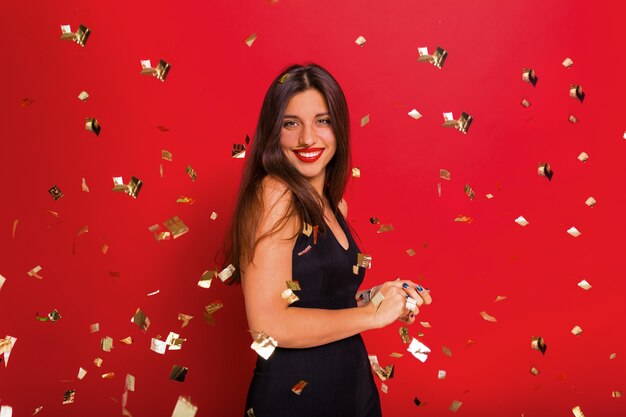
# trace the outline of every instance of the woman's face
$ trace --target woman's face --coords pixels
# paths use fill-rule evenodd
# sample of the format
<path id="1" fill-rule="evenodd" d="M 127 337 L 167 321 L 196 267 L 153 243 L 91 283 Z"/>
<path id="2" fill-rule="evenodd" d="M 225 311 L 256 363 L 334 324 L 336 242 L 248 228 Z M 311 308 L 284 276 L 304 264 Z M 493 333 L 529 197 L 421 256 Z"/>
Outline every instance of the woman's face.
<path id="1" fill-rule="evenodd" d="M 322 190 L 325 177 L 325 168 L 335 154 L 336 148 L 336 142 L 328 108 L 325 98 L 318 90 L 309 89 L 295 95 L 289 100 L 284 114 L 280 137 L 280 146 L 290 164 L 294 167 L 313 184 L 318 184 Z"/>

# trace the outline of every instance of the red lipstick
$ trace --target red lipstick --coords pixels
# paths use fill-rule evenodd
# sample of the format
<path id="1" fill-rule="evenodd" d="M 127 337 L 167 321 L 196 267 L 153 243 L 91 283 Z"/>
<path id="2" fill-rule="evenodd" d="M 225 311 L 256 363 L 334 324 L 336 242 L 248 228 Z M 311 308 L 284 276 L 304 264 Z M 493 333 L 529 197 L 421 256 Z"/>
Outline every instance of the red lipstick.
<path id="1" fill-rule="evenodd" d="M 303 162 L 308 163 L 312 163 L 318 160 L 324 152 L 324 148 L 306 148 L 302 149 L 293 150 L 293 151 L 297 158 Z"/>

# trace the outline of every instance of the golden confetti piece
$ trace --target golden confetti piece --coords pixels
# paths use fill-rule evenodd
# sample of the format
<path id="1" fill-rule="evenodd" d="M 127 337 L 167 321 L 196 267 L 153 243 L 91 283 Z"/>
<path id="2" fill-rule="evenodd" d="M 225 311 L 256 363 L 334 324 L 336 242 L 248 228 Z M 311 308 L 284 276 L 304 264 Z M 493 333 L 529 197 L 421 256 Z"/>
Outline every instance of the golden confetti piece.
<path id="1" fill-rule="evenodd" d="M 245 158 L 246 152 L 246 146 L 247 145 L 234 143 L 233 148 L 231 154 L 232 158 L 240 159 Z"/>
<path id="2" fill-rule="evenodd" d="M 103 360 L 100 358 L 95 358 L 94 361 L 94 365 L 98 367 L 101 367 Z"/>
<path id="3" fill-rule="evenodd" d="M 170 332 L 165 342 L 168 347 L 168 350 L 181 350 L 182 348 L 182 344 L 188 339 L 182 338 L 181 338 L 179 334 L 172 332 Z"/>
<path id="4" fill-rule="evenodd" d="M 538 164 L 538 175 L 546 177 L 550 182 L 553 176 L 553 172 L 551 168 L 549 163 L 541 162 L 539 163 Z"/>
<path id="5" fill-rule="evenodd" d="M 446 378 L 447 374 L 448 373 L 444 370 L 438 370 L 438 374 L 437 376 L 438 380 L 442 380 Z"/>
<path id="6" fill-rule="evenodd" d="M 394 352 L 393 352 L 388 356 L 395 358 L 399 358 L 403 357 L 403 354 Z"/>
<path id="7" fill-rule="evenodd" d="M 297 395 L 300 395 L 302 391 L 308 384 L 309 383 L 303 380 L 301 380 L 292 387 L 291 391 Z"/>
<path id="8" fill-rule="evenodd" d="M 432 328 L 432 327 L 429 322 L 420 322 L 421 325 L 426 328 Z"/>
<path id="9" fill-rule="evenodd" d="M 295 295 L 291 289 L 285 289 L 281 294 L 282 299 L 286 301 L 289 305 L 299 300 L 299 298 Z"/>
<path id="10" fill-rule="evenodd" d="M 469 347 L 475 344 L 476 342 L 474 340 L 470 339 L 469 338 L 466 342 L 466 346 Z"/>
<path id="11" fill-rule="evenodd" d="M 199 280 L 197 285 L 202 288 L 209 289 L 211 286 L 212 279 L 217 276 L 217 271 L 213 270 L 206 270 L 202 275 L 200 280 Z"/>
<path id="12" fill-rule="evenodd" d="M 101 130 L 101 126 L 97 120 L 97 119 L 89 117 L 85 119 L 85 130 L 93 132 L 98 137 Z"/>
<path id="13" fill-rule="evenodd" d="M 587 206 L 592 207 L 596 204 L 596 202 L 595 198 L 589 196 L 585 202 L 585 203 Z"/>
<path id="14" fill-rule="evenodd" d="M 458 215 L 455 219 L 454 221 L 456 222 L 463 223 L 468 223 L 466 224 L 472 223 L 474 219 L 468 216 L 460 215 Z"/>
<path id="15" fill-rule="evenodd" d="M 416 253 L 414 249 L 410 248 L 411 249 L 407 249 L 406 252 L 410 257 L 415 256 Z"/>
<path id="16" fill-rule="evenodd" d="M 162 150 L 162 159 L 168 161 L 172 161 L 172 153 L 166 150 Z"/>
<path id="17" fill-rule="evenodd" d="M 75 399 L 75 390 L 68 390 L 64 392 L 64 394 L 62 404 L 69 404 L 74 403 Z"/>
<path id="18" fill-rule="evenodd" d="M 362 253 L 358 253 L 356 266 L 369 269 L 371 268 L 371 263 L 372 259 L 371 255 L 364 254 Z"/>
<path id="19" fill-rule="evenodd" d="M 409 116 L 416 120 L 420 119 L 422 116 L 415 108 L 408 112 L 408 114 Z"/>
<path id="20" fill-rule="evenodd" d="M 366 42 L 366 38 L 362 36 L 358 36 L 355 42 L 358 46 L 362 47 L 364 46 Z"/>
<path id="21" fill-rule="evenodd" d="M 20 101 L 20 106 L 25 107 L 30 107 L 34 102 L 35 101 L 31 98 L 27 97 Z"/>
<path id="22" fill-rule="evenodd" d="M 68 40 L 73 41 L 79 45 L 84 47 L 91 32 L 86 26 L 81 24 L 76 32 L 72 32 L 70 25 L 61 25 L 62 34 L 60 38 L 62 40 Z"/>
<path id="23" fill-rule="evenodd" d="M 255 339 L 251 345 L 251 347 L 258 355 L 267 360 L 271 355 L 274 351 L 278 344 L 272 337 L 267 335 L 263 332 L 257 332 L 251 331 L 251 333 L 256 334 Z"/>
<path id="24" fill-rule="evenodd" d="M 7 335 L 4 339 L 0 339 L 0 354 L 2 354 L 5 368 L 8 366 L 8 362 L 10 357 L 10 354 L 16 342 L 17 338 Z"/>
<path id="25" fill-rule="evenodd" d="M 146 295 L 148 296 L 152 296 L 156 295 L 160 293 L 160 290 L 156 290 L 156 291 L 151 292 Z"/>
<path id="26" fill-rule="evenodd" d="M 389 232 L 394 230 L 393 225 L 389 224 L 382 224 L 381 226 L 380 224 L 378 231 L 377 229 L 377 233 L 382 233 Z"/>
<path id="27" fill-rule="evenodd" d="M 170 219 L 164 222 L 164 226 L 168 229 L 171 234 L 171 236 L 175 239 L 183 235 L 189 231 L 189 229 L 178 216 L 175 216 Z"/>
<path id="28" fill-rule="evenodd" d="M 432 351 L 428 347 L 419 341 L 417 339 L 413 338 L 407 350 L 415 357 L 423 363 L 428 359 L 428 354 Z"/>
<path id="29" fill-rule="evenodd" d="M 569 92 L 569 96 L 572 98 L 578 99 L 581 103 L 584 101 L 586 95 L 583 90 L 581 85 L 571 84 L 570 87 Z"/>
<path id="30" fill-rule="evenodd" d="M 183 322 L 180 328 L 183 328 L 188 325 L 190 320 L 193 319 L 193 316 L 181 313 L 179 313 L 178 316 L 178 320 L 184 321 Z"/>
<path id="31" fill-rule="evenodd" d="M 99 331 L 99 323 L 92 323 L 94 324 L 90 324 L 89 329 L 90 329 L 90 333 L 94 333 Z"/>
<path id="32" fill-rule="evenodd" d="M 86 226 L 81 227 L 77 233 L 77 237 L 82 235 L 83 234 L 87 233 L 89 231 L 88 229 L 88 225 L 84 225 Z"/>
<path id="33" fill-rule="evenodd" d="M 573 64 L 574 62 L 568 56 L 562 63 L 563 66 L 567 68 L 570 68 Z"/>
<path id="34" fill-rule="evenodd" d="M 451 179 L 451 174 L 448 170 L 444 169 L 440 169 L 439 172 L 439 177 L 442 179 L 450 181 Z"/>
<path id="35" fill-rule="evenodd" d="M 235 271 L 237 269 L 231 264 L 228 265 L 228 266 L 221 271 L 218 275 L 218 276 L 222 282 L 223 282 L 230 278 Z"/>
<path id="36" fill-rule="evenodd" d="M 515 219 L 515 222 L 521 226 L 526 226 L 530 223 L 522 216 L 519 216 L 519 217 Z"/>
<path id="37" fill-rule="evenodd" d="M 125 384 L 125 388 L 127 391 L 131 391 L 134 392 L 135 390 L 135 378 L 133 375 L 129 374 L 126 375 Z"/>
<path id="38" fill-rule="evenodd" d="M 16 229 L 19 222 L 19 219 L 15 219 L 13 222 L 12 231 L 12 238 L 15 239 Z"/>
<path id="39" fill-rule="evenodd" d="M 402 340 L 405 344 L 410 342 L 411 339 L 409 335 L 408 328 L 406 327 L 400 327 L 399 329 L 399 333 Z"/>
<path id="40" fill-rule="evenodd" d="M 183 366 L 175 365 L 174 365 L 171 370 L 169 377 L 170 380 L 173 380 L 179 382 L 184 382 L 188 371 L 188 368 Z"/>
<path id="41" fill-rule="evenodd" d="M 48 192 L 52 197 L 55 201 L 56 201 L 62 197 L 63 197 L 63 194 L 57 185 L 53 185 L 48 191 Z"/>
<path id="42" fill-rule="evenodd" d="M 4 277 L 0 274 L 0 289 L 1 291 L 2 287 L 6 281 L 6 278 Z"/>
<path id="43" fill-rule="evenodd" d="M 355 178 L 360 178 L 361 174 L 360 172 L 360 168 L 356 167 L 353 167 L 351 173 L 352 171 L 352 176 Z"/>
<path id="44" fill-rule="evenodd" d="M 212 303 L 206 306 L 205 307 L 204 317 L 208 324 L 214 325 L 215 323 L 213 316 L 214 313 L 223 307 L 223 303 L 219 300 L 217 300 Z"/>
<path id="45" fill-rule="evenodd" d="M 580 288 L 581 288 L 585 290 L 590 290 L 588 289 L 592 288 L 591 284 L 590 284 L 584 279 L 577 284 Z"/>
<path id="46" fill-rule="evenodd" d="M 537 76 L 534 70 L 525 68 L 523 70 L 522 77 L 523 81 L 530 83 L 535 87 L 538 80 Z"/>
<path id="47" fill-rule="evenodd" d="M 102 350 L 106 352 L 110 352 L 113 348 L 113 340 L 111 337 L 107 336 L 101 339 L 101 344 Z"/>
<path id="48" fill-rule="evenodd" d="M 589 155 L 585 152 L 581 152 L 577 158 L 582 162 L 586 162 L 589 158 Z"/>
<path id="49" fill-rule="evenodd" d="M 145 333 L 150 325 L 150 320 L 140 308 L 137 308 L 137 309 L 134 315 L 131 319 L 131 322 L 134 323 Z"/>
<path id="50" fill-rule="evenodd" d="M 449 407 L 449 411 L 453 412 L 457 412 L 461 406 L 462 404 L 462 402 L 454 399 Z"/>
<path id="51" fill-rule="evenodd" d="M 371 224 L 380 224 L 380 222 L 378 218 L 376 217 L 371 217 L 369 220 Z"/>
<path id="52" fill-rule="evenodd" d="M 287 288 L 288 288 L 293 291 L 300 291 L 301 289 L 299 282 L 300 281 L 294 280 L 290 281 L 286 281 Z"/>
<path id="53" fill-rule="evenodd" d="M 581 235 L 581 231 L 580 233 L 576 228 L 577 227 L 571 227 L 571 228 L 567 230 L 567 233 L 573 236 L 573 237 L 577 237 Z"/>
<path id="54" fill-rule="evenodd" d="M 388 393 L 388 388 L 387 384 L 383 383 L 381 385 L 381 391 L 386 394 Z"/>
<path id="55" fill-rule="evenodd" d="M 139 72 L 143 75 L 152 75 L 163 82 L 164 82 L 169 72 L 171 65 L 162 59 L 161 59 L 156 68 L 152 68 L 150 60 L 139 60 L 143 69 Z"/>
<path id="56" fill-rule="evenodd" d="M 107 379 L 109 380 L 114 378 L 115 377 L 115 373 L 113 372 L 109 372 L 101 375 L 102 380 L 103 379 Z"/>
<path id="57" fill-rule="evenodd" d="M 78 372 L 78 376 L 77 376 L 79 380 L 82 380 L 86 374 L 87 372 L 86 370 L 81 367 L 80 367 Z"/>
<path id="58" fill-rule="evenodd" d="M 621 391 L 617 390 L 613 390 L 615 391 L 612 391 L 611 396 L 613 398 L 621 398 L 622 396 L 622 395 Z"/>
<path id="59" fill-rule="evenodd" d="M 251 47 L 254 42 L 255 41 L 257 37 L 256 33 L 252 33 L 251 35 L 246 38 L 244 42 L 246 43 L 248 47 Z"/>
<path id="60" fill-rule="evenodd" d="M 523 107 L 527 108 L 532 104 L 526 99 L 522 99 L 521 103 L 520 103 Z"/>
<path id="61" fill-rule="evenodd" d="M 573 124 L 577 123 L 578 121 L 578 120 L 574 115 L 570 115 L 568 118 L 568 121 Z"/>
<path id="62" fill-rule="evenodd" d="M 27 273 L 29 276 L 40 279 L 43 279 L 43 277 L 38 274 L 42 269 L 43 268 L 39 265 L 37 265 L 29 271 Z"/>
<path id="63" fill-rule="evenodd" d="M 368 114 L 362 118 L 360 123 L 360 127 L 362 127 L 369 123 L 369 121 L 370 115 Z"/>
<path id="64" fill-rule="evenodd" d="M 184 396 L 179 396 L 171 417 L 195 417 L 196 413 L 197 413 L 198 407 L 191 403 L 191 399 L 183 397 Z"/>
<path id="65" fill-rule="evenodd" d="M 82 178 L 82 183 L 81 188 L 83 192 L 90 192 L 90 190 L 86 183 L 86 179 L 84 178 Z"/>
<path id="66" fill-rule="evenodd" d="M 133 340 L 131 336 L 129 336 L 127 337 L 119 340 L 120 344 L 121 343 L 129 345 L 133 343 Z"/>
<path id="67" fill-rule="evenodd" d="M 447 57 L 448 52 L 441 47 L 437 47 L 434 53 L 431 56 L 428 52 L 428 47 L 419 47 L 418 50 L 419 55 L 418 62 L 429 62 L 438 68 L 441 69 Z"/>
<path id="68" fill-rule="evenodd" d="M 469 184 L 466 184 L 464 188 L 464 191 L 466 194 L 470 199 L 470 200 L 474 200 L 475 196 L 475 194 L 472 188 Z"/>
<path id="69" fill-rule="evenodd" d="M 580 406 L 576 406 L 572 408 L 572 413 L 573 413 L 575 417 L 585 417 L 585 416 Z"/>
<path id="70" fill-rule="evenodd" d="M 156 338 L 152 338 L 151 340 L 151 344 L 150 349 L 155 352 L 159 354 L 165 354 L 167 347 L 166 343 L 163 341 Z"/>
<path id="71" fill-rule="evenodd" d="M 380 381 L 385 381 L 393 377 L 393 373 L 394 367 L 393 365 L 389 365 L 385 367 L 381 367 L 379 363 L 376 355 L 367 355 L 371 366 L 372 371 L 382 380 Z"/>
<path id="72" fill-rule="evenodd" d="M 508 298 L 505 296 L 497 296 L 495 300 L 493 301 L 496 302 L 502 301 Z"/>
<path id="73" fill-rule="evenodd" d="M 303 222 L 303 228 L 302 233 L 308 237 L 310 237 L 313 231 L 313 226 L 305 222 Z"/>
<path id="74" fill-rule="evenodd" d="M 616 358 L 616 353 L 611 353 L 609 357 L 610 361 L 611 360 Z"/>
<path id="75" fill-rule="evenodd" d="M 539 337 L 533 336 L 531 340 L 531 348 L 540 351 L 544 355 L 547 350 L 547 346 L 543 338 Z"/>
<path id="76" fill-rule="evenodd" d="M 285 74 L 279 79 L 279 83 L 282 84 L 284 84 L 287 80 L 288 78 L 289 80 L 290 75 L 291 74 L 287 73 Z"/>
<path id="77" fill-rule="evenodd" d="M 190 166 L 192 165 L 188 165 L 186 169 L 186 172 L 191 179 L 195 182 L 197 178 L 197 174 L 195 170 Z"/>
<path id="78" fill-rule="evenodd" d="M 86 91 L 82 91 L 78 96 L 77 98 L 82 101 L 85 102 L 86 102 L 89 97 L 90 97 L 88 93 Z"/>
<path id="79" fill-rule="evenodd" d="M 163 163 L 159 164 L 159 171 L 161 179 L 163 178 L 163 164 L 161 164 Z"/>
<path id="80" fill-rule="evenodd" d="M 443 354 L 449 357 L 453 356 L 450 348 L 446 346 L 442 346 L 442 350 Z"/>
<path id="81" fill-rule="evenodd" d="M 571 330 L 571 333 L 575 335 L 575 336 L 579 336 L 583 331 L 583 329 L 577 325 Z"/>
<path id="82" fill-rule="evenodd" d="M 466 112 L 462 112 L 460 117 L 458 120 L 454 119 L 452 112 L 443 113 L 444 120 L 443 127 L 453 127 L 466 135 L 472 123 L 473 117 Z"/>
<path id="83" fill-rule="evenodd" d="M 533 376 L 537 376 L 540 372 L 537 368 L 533 366 L 533 367 L 530 368 L 530 372 Z"/>
<path id="84" fill-rule="evenodd" d="M 490 316 L 487 312 L 483 311 L 479 313 L 483 318 L 485 320 L 491 322 L 497 322 L 496 318 L 492 316 Z"/>

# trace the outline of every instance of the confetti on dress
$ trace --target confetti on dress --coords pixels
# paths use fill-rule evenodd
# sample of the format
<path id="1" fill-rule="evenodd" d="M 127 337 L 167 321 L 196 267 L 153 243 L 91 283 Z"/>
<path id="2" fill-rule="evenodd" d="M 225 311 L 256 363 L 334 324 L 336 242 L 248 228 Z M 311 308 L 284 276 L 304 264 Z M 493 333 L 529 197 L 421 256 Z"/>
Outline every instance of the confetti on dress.
<path id="1" fill-rule="evenodd" d="M 197 285 L 202 288 L 209 289 L 211 286 L 212 279 L 217 276 L 217 271 L 213 270 L 206 270 L 202 275 L 200 280 L 199 280 Z"/>
<path id="2" fill-rule="evenodd" d="M 538 162 L 538 175 L 546 177 L 550 182 L 553 176 L 553 172 L 551 168 L 549 163 L 544 162 L 540 162 L 539 164 Z"/>
<path id="3" fill-rule="evenodd" d="M 174 365 L 171 370 L 169 377 L 170 380 L 173 380 L 179 382 L 184 382 L 188 371 L 188 368 L 183 366 L 175 365 Z"/>
<path id="4" fill-rule="evenodd" d="M 301 380 L 293 386 L 291 390 L 294 394 L 299 395 L 301 394 L 303 390 L 308 384 L 309 383 L 303 380 Z"/>
<path id="5" fill-rule="evenodd" d="M 137 309 L 134 315 L 131 319 L 131 322 L 134 323 L 145 333 L 150 325 L 150 320 L 140 308 L 137 308 Z"/>
<path id="6" fill-rule="evenodd" d="M 570 68 L 573 64 L 574 63 L 573 60 L 568 57 L 567 58 L 566 57 L 562 63 L 563 66 L 567 68 Z"/>
<path id="7" fill-rule="evenodd" d="M 64 392 L 62 404 L 69 404 L 74 403 L 75 399 L 75 390 L 68 390 Z"/>
<path id="8" fill-rule="evenodd" d="M 169 63 L 162 59 L 160 59 L 159 64 L 153 68 L 150 60 L 139 60 L 142 68 L 140 72 L 143 75 L 151 75 L 160 80 L 164 82 L 170 70 L 171 66 Z"/>
<path id="9" fill-rule="evenodd" d="M 574 237 L 577 237 L 581 235 L 581 232 L 578 231 L 576 227 L 572 227 L 567 230 L 567 233 Z"/>
<path id="10" fill-rule="evenodd" d="M 255 351 L 258 355 L 267 360 L 271 355 L 274 351 L 278 344 L 272 337 L 267 335 L 263 332 L 255 332 L 251 331 L 253 334 L 256 333 L 255 339 L 250 347 Z"/>
<path id="11" fill-rule="evenodd" d="M 496 318 L 488 314 L 487 312 L 483 311 L 479 313 L 483 318 L 485 320 L 491 322 L 497 322 Z"/>
<path id="12" fill-rule="evenodd" d="M 358 36 L 355 42 L 358 46 L 362 47 L 364 46 L 366 42 L 366 38 L 362 36 Z"/>
<path id="13" fill-rule="evenodd" d="M 63 194 L 57 185 L 53 185 L 48 191 L 49 193 L 55 201 L 59 200 L 62 196 L 63 198 Z"/>
<path id="14" fill-rule="evenodd" d="M 369 123 L 370 116 L 368 113 L 367 115 L 362 118 L 361 117 L 360 127 L 364 127 L 365 125 Z"/>
<path id="15" fill-rule="evenodd" d="M 544 355 L 547 349 L 547 346 L 543 338 L 541 337 L 533 336 L 531 340 L 531 348 L 540 351 Z"/>
<path id="16" fill-rule="evenodd" d="M 413 338 L 407 350 L 408 351 L 419 360 L 422 362 L 426 361 L 431 350 L 425 345 L 418 340 Z"/>
<path id="17" fill-rule="evenodd" d="M 290 280 L 292 281 L 286 281 L 286 284 L 287 288 L 293 291 L 300 291 L 301 289 L 299 282 L 300 281 L 294 280 Z"/>
<path id="18" fill-rule="evenodd" d="M 580 336 L 578 335 L 582 334 L 583 330 L 580 326 L 576 325 L 570 332 L 576 336 Z"/>
<path id="19" fill-rule="evenodd" d="M 429 53 L 427 47 L 419 47 L 418 52 L 419 56 L 417 60 L 419 62 L 429 62 L 436 67 L 440 69 L 442 68 L 444 64 L 448 54 L 448 52 L 442 48 L 438 46 L 435 51 L 431 56 Z"/>
<path id="20" fill-rule="evenodd" d="M 453 412 L 457 412 L 460 408 L 462 404 L 462 402 L 454 399 L 449 407 L 449 411 Z"/>
<path id="21" fill-rule="evenodd" d="M 595 198 L 591 197 L 588 197 L 585 202 L 586 205 L 590 207 L 591 207 L 595 206 L 596 202 L 597 202 Z"/>
<path id="22" fill-rule="evenodd" d="M 536 86 L 538 79 L 537 75 L 533 69 L 529 69 L 525 68 L 523 70 L 522 77 L 523 81 L 527 82 L 533 85 L 534 86 Z"/>
<path id="23" fill-rule="evenodd" d="M 84 25 L 80 24 L 76 32 L 72 32 L 71 25 L 61 25 L 62 34 L 60 38 L 62 40 L 68 40 L 73 41 L 79 45 L 84 47 L 91 32 L 91 30 Z"/>
<path id="24" fill-rule="evenodd" d="M 473 121 L 473 117 L 466 112 L 462 112 L 458 120 L 453 118 L 453 113 L 449 112 L 445 112 L 447 113 L 443 113 L 444 123 L 441 125 L 444 127 L 453 127 L 466 135 Z"/>
<path id="25" fill-rule="evenodd" d="M 198 407 L 191 403 L 191 399 L 183 397 L 184 396 L 179 396 L 171 417 L 195 417 L 196 413 L 197 413 Z"/>
<path id="26" fill-rule="evenodd" d="M 580 406 L 576 406 L 572 408 L 572 413 L 573 413 L 575 417 L 585 417 L 585 416 Z"/>
<path id="27" fill-rule="evenodd" d="M 371 267 L 371 263 L 372 259 L 371 255 L 366 254 L 362 253 L 358 253 L 356 266 L 363 268 L 370 269 Z"/>
<path id="28" fill-rule="evenodd" d="M 408 112 L 408 114 L 409 116 L 416 120 L 420 119 L 422 116 L 415 108 Z"/>
<path id="29" fill-rule="evenodd" d="M 256 33 L 253 33 L 247 37 L 244 41 L 248 47 L 251 47 L 256 39 L 257 39 L 257 37 Z"/>
<path id="30" fill-rule="evenodd" d="M 519 216 L 519 217 L 515 219 L 515 222 L 521 226 L 526 226 L 530 223 L 522 216 Z"/>
<path id="31" fill-rule="evenodd" d="M 569 92 L 569 96 L 578 100 L 582 103 L 584 100 L 586 95 L 583 90 L 581 85 L 571 84 L 570 87 Z"/>

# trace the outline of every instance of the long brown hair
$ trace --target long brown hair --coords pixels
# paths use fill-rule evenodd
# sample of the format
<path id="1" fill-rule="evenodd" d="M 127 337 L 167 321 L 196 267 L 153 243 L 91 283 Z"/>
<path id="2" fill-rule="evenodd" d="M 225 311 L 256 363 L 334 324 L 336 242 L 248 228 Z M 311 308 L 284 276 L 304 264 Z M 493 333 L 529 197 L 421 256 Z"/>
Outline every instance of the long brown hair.
<path id="1" fill-rule="evenodd" d="M 349 177 L 350 157 L 349 139 L 350 135 L 349 115 L 346 100 L 340 86 L 328 71 L 316 64 L 292 65 L 279 74 L 270 85 L 263 102 L 256 130 L 249 151 L 245 165 L 238 197 L 231 225 L 224 243 L 225 265 L 232 264 L 237 269 L 227 284 L 238 283 L 241 278 L 240 263 L 253 262 L 254 252 L 259 241 L 277 231 L 285 225 L 291 216 L 296 215 L 302 226 L 303 222 L 319 226 L 320 233 L 325 231 L 323 202 L 315 190 L 308 182 L 287 160 L 281 149 L 279 142 L 285 108 L 292 96 L 309 89 L 315 89 L 325 97 L 336 142 L 336 153 L 326 167 L 324 192 L 334 213 L 338 215 L 338 205 L 345 191 Z M 260 188 L 263 178 L 270 175 L 286 185 L 290 196 L 291 206 L 285 215 L 270 232 L 256 238 L 262 207 Z"/>

